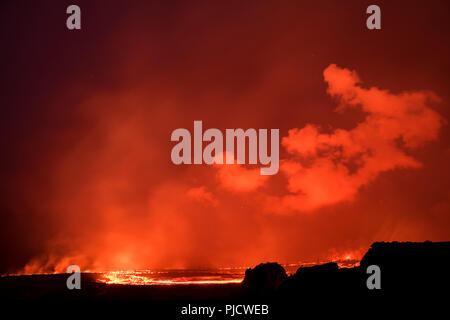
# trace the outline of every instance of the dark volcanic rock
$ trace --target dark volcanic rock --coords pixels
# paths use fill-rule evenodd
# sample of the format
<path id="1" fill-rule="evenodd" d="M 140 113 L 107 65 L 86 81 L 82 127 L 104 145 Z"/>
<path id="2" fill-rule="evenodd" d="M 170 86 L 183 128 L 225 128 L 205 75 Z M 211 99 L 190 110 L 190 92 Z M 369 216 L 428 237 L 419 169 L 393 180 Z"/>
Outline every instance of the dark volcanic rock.
<path id="1" fill-rule="evenodd" d="M 286 272 L 282 266 L 277 263 L 264 263 L 259 265 L 252 269 L 250 268 L 246 270 L 244 280 L 242 284 L 243 289 L 246 290 L 248 294 L 259 296 L 270 296 L 274 294 L 274 293 L 287 278 Z"/>
<path id="2" fill-rule="evenodd" d="M 424 292 L 431 289 L 440 289 L 447 290 L 450 285 L 450 242 L 433 242 L 427 241 L 422 243 L 412 242 L 381 242 L 373 243 L 368 251 L 362 259 L 360 264 L 361 270 L 365 271 L 369 265 L 376 265 L 380 267 L 381 273 L 381 288 L 390 292 Z"/>
<path id="3" fill-rule="evenodd" d="M 310 297 L 321 296 L 325 295 L 332 296 L 336 294 L 342 294 L 344 288 L 350 286 L 354 288 L 357 287 L 358 275 L 357 269 L 339 269 L 337 263 L 328 263 L 309 267 L 301 267 L 281 285 L 278 294 L 284 299 L 296 299 L 307 296 Z"/>
<path id="4" fill-rule="evenodd" d="M 296 271 L 295 276 L 300 277 L 305 276 L 303 277 L 307 277 L 311 275 L 324 274 L 332 274 L 337 272 L 338 270 L 338 265 L 333 262 L 329 262 L 331 263 L 326 263 L 321 265 L 317 265 L 308 267 L 304 267 L 302 266 Z"/>
<path id="5" fill-rule="evenodd" d="M 346 269 L 338 267 L 334 262 L 311 267 L 301 267 L 281 285 L 277 293 L 281 300 L 291 301 L 318 301 L 325 297 L 334 300 L 341 300 L 345 301 L 362 300 L 375 303 L 379 301 L 395 301 L 399 299 L 407 300 L 416 297 L 436 297 L 447 291 L 450 286 L 450 242 L 425 242 L 421 243 L 405 242 L 395 242 L 387 243 L 382 242 L 373 244 L 361 261 L 359 267 Z M 368 274 L 367 270 L 370 265 L 375 265 L 380 268 L 381 290 L 370 290 L 367 285 L 367 280 L 373 273 Z"/>

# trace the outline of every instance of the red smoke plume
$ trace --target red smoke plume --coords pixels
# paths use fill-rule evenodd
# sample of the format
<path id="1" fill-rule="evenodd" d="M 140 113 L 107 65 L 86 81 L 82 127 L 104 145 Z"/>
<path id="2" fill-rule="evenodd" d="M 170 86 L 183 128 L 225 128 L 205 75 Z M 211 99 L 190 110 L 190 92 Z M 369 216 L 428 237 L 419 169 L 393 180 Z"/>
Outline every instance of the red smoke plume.
<path id="1" fill-rule="evenodd" d="M 324 69 L 324 78 L 328 85 L 328 94 L 338 99 L 340 106 L 335 110 L 342 113 L 348 108 L 360 108 L 365 114 L 365 119 L 350 130 L 337 129 L 329 133 L 321 133 L 320 126 L 309 124 L 301 129 L 289 129 L 289 135 L 282 140 L 282 144 L 293 157 L 285 160 L 281 168 L 287 176 L 289 194 L 281 199 L 283 206 L 274 203 L 274 207 L 281 211 L 290 209 L 302 211 L 310 211 L 322 206 L 353 199 L 359 189 L 372 181 L 382 172 L 402 168 L 418 168 L 422 165 L 409 152 L 438 137 L 438 132 L 444 122 L 441 116 L 428 106 L 431 103 L 440 101 L 434 93 L 422 91 L 396 94 L 374 87 L 366 89 L 361 86 L 361 82 L 356 72 L 340 68 L 333 64 Z"/>
<path id="2" fill-rule="evenodd" d="M 0 9 L 2 72 L 0 198 L 1 272 L 16 272 L 26 266 L 26 273 L 62 271 L 70 264 L 80 265 L 82 271 L 119 270 L 165 267 L 251 266 L 267 260 L 282 263 L 335 260 L 347 256 L 355 258 L 374 241 L 411 240 L 450 240 L 450 132 L 443 120 L 449 118 L 450 53 L 447 12 L 442 2 L 384 2 L 382 30 L 368 31 L 364 23 L 366 4 L 343 1 L 299 2 L 229 1 L 187 2 L 123 1 L 106 6 L 101 2 L 79 0 L 83 18 L 82 31 L 71 32 L 64 27 L 65 2 L 8 3 Z M 193 120 L 203 120 L 204 128 L 280 128 L 280 172 L 273 176 L 260 176 L 260 165 L 176 166 L 170 161 L 170 133 L 177 128 L 192 129 Z M 352 71 L 328 64 L 334 61 L 359 73 L 364 82 Z"/>

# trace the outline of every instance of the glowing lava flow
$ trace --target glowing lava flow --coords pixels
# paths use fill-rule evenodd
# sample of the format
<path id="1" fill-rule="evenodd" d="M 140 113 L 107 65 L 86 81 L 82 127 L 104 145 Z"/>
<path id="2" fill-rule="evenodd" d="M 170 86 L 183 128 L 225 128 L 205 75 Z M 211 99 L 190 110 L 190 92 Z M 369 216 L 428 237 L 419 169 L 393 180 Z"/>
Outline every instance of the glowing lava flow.
<path id="1" fill-rule="evenodd" d="M 191 285 L 226 284 L 241 283 L 244 278 L 246 268 L 242 267 L 240 268 L 224 268 L 212 270 L 144 270 L 122 271 L 111 271 L 101 273 L 101 277 L 97 279 L 97 282 L 108 284 L 139 285 Z M 335 255 L 326 261 L 311 263 L 299 263 L 284 265 L 283 266 L 288 274 L 294 274 L 300 266 L 306 267 L 324 263 L 331 261 L 336 262 L 340 268 L 350 268 L 359 265 L 359 260 L 356 260 L 354 254 L 346 254 L 342 255 Z"/>
<path id="2" fill-rule="evenodd" d="M 138 270 L 136 271 L 118 271 L 104 272 L 101 277 L 97 281 L 102 283 L 111 284 L 140 285 L 183 285 L 194 284 L 198 285 L 203 284 L 222 284 L 241 283 L 243 279 L 243 273 L 221 273 L 214 275 L 208 273 L 204 274 L 200 273 L 192 275 L 182 275 L 180 271 L 160 271 L 160 272 L 145 270 Z"/>

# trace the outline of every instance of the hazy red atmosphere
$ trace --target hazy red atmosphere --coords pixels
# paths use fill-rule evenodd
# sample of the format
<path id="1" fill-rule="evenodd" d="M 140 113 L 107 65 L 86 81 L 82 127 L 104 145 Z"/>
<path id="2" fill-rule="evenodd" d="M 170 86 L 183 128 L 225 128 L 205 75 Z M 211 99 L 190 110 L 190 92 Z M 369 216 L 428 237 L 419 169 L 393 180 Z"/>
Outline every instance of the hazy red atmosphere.
<path id="1" fill-rule="evenodd" d="M 82 30 L 70 32 L 65 26 L 65 9 L 72 1 L 43 2 L 5 1 L 0 5 L 1 77 L 0 249 L 2 273 L 64 272 L 70 263 L 91 271 L 167 268 L 250 266 L 267 261 L 286 263 L 360 257 L 373 241 L 450 241 L 450 110 L 450 48 L 449 1 L 376 1 L 382 9 L 382 29 L 372 31 L 365 28 L 365 8 L 374 1 L 226 1 L 222 2 L 170 1 L 163 3 L 148 1 L 76 1 L 82 9 Z M 185 127 L 192 132 L 194 120 L 203 120 L 203 128 L 280 128 L 280 170 L 275 176 L 260 176 L 259 165 L 174 165 L 170 159 L 172 130 Z"/>

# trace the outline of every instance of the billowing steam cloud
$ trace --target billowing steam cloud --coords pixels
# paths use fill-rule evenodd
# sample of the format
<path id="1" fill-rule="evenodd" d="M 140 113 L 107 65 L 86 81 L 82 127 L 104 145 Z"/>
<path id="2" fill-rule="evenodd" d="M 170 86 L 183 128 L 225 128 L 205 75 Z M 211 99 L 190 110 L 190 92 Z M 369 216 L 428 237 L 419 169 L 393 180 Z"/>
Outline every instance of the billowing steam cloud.
<path id="1" fill-rule="evenodd" d="M 438 97 L 431 92 L 407 92 L 396 94 L 375 87 L 364 89 L 356 72 L 332 64 L 323 71 L 324 78 L 328 85 L 328 94 L 338 100 L 340 106 L 335 110 L 342 113 L 348 108 L 360 108 L 365 114 L 365 118 L 351 130 L 337 129 L 329 133 L 323 133 L 320 127 L 311 123 L 300 129 L 290 129 L 287 137 L 282 138 L 282 144 L 287 150 L 290 156 L 282 161 L 281 170 L 287 176 L 289 194 L 281 197 L 269 197 L 266 202 L 267 210 L 282 213 L 294 211 L 310 211 L 328 205 L 353 199 L 361 187 L 371 182 L 382 172 L 399 168 L 419 168 L 422 164 L 407 153 L 438 137 L 438 132 L 444 122 L 441 116 L 429 107 L 429 103 L 440 101 Z M 219 176 L 221 183 L 239 180 L 231 175 L 226 176 L 221 170 Z M 241 183 L 230 183 L 229 188 L 241 189 Z M 249 189 L 253 190 L 262 184 L 254 182 Z M 252 177 L 249 173 L 245 177 Z"/>
<path id="2" fill-rule="evenodd" d="M 421 165 L 409 152 L 438 137 L 438 132 L 444 121 L 439 114 L 429 107 L 429 103 L 440 101 L 432 92 L 407 92 L 396 94 L 375 87 L 364 89 L 356 72 L 341 68 L 333 64 L 324 69 L 324 78 L 328 85 L 328 94 L 340 101 L 337 111 L 342 112 L 349 108 L 360 108 L 367 116 L 351 130 L 337 129 L 329 133 L 323 133 L 320 127 L 310 123 L 303 128 L 290 130 L 288 136 L 282 139 L 282 144 L 292 156 L 282 163 L 281 169 L 288 178 L 288 190 L 290 194 L 272 201 L 281 201 L 282 206 L 276 205 L 277 210 L 287 210 L 310 211 L 322 206 L 353 199 L 359 189 L 373 180 L 382 172 L 399 168 L 417 168 Z"/>
<path id="3" fill-rule="evenodd" d="M 290 193 L 282 197 L 268 197 L 268 210 L 283 213 L 294 211 L 310 211 L 325 206 L 348 200 L 352 200 L 360 188 L 373 180 L 382 172 L 399 168 L 419 168 L 422 164 L 407 153 L 430 141 L 437 139 L 439 130 L 445 121 L 439 114 L 429 107 L 429 103 L 438 102 L 439 98 L 431 92 L 421 91 L 396 94 L 375 87 L 364 89 L 356 72 L 332 64 L 323 71 L 324 78 L 328 85 L 328 94 L 338 100 L 340 106 L 335 110 L 342 113 L 348 108 L 360 108 L 365 114 L 365 118 L 351 130 L 337 129 L 329 133 L 322 133 L 320 127 L 311 123 L 300 129 L 290 129 L 287 137 L 282 138 L 282 144 L 291 156 L 282 162 L 281 169 L 288 179 L 287 189 Z M 222 167 L 218 175 L 220 181 L 231 189 L 245 191 L 253 191 L 263 183 L 256 174 L 252 175 L 250 170 L 234 168 L 249 173 L 239 176 L 246 181 L 244 189 L 236 175 L 228 174 Z M 253 177 L 253 183 L 247 181 Z"/>

